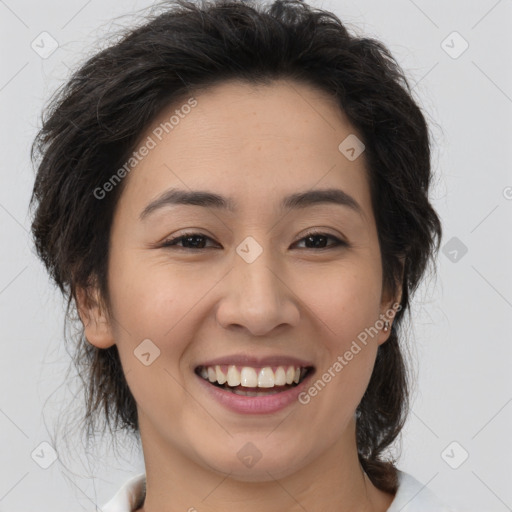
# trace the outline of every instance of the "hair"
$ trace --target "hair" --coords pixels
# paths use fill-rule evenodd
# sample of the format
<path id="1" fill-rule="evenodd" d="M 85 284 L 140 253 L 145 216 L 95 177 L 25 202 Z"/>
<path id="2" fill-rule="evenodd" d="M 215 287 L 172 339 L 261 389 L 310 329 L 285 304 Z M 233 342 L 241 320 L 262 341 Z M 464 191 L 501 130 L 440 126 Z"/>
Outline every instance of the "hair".
<path id="1" fill-rule="evenodd" d="M 385 46 L 375 39 L 351 35 L 337 16 L 297 0 L 277 0 L 268 6 L 241 0 L 194 3 L 180 0 L 165 3 L 163 12 L 148 16 L 143 25 L 127 30 L 118 41 L 89 58 L 54 95 L 42 116 L 42 126 L 33 143 L 31 157 L 37 168 L 30 206 L 35 206 L 32 228 L 36 251 L 67 301 L 66 315 L 76 311 L 78 287 L 87 291 L 96 285 L 106 308 L 110 312 L 107 275 L 110 230 L 114 211 L 123 188 L 123 182 L 99 201 L 92 191 L 106 182 L 127 160 L 142 135 L 163 108 L 228 80 L 267 85 L 280 78 L 307 84 L 332 96 L 360 135 L 364 144 L 372 206 L 377 226 L 383 272 L 383 287 L 395 296 L 401 287 L 401 299 L 388 340 L 379 346 L 371 379 L 356 412 L 356 438 L 360 463 L 376 488 L 393 493 L 397 490 L 397 472 L 393 460 L 386 459 L 385 452 L 397 438 L 405 422 L 409 405 L 407 366 L 400 347 L 403 317 L 428 265 L 438 251 L 442 233 L 440 221 L 427 196 L 432 178 L 429 129 L 403 71 Z M 112 426 L 138 433 L 137 406 L 125 379 L 116 345 L 100 350 L 87 342 L 82 326 L 77 332 L 73 363 L 84 369 L 85 421 L 89 434 L 103 413 L 112 434 Z"/>

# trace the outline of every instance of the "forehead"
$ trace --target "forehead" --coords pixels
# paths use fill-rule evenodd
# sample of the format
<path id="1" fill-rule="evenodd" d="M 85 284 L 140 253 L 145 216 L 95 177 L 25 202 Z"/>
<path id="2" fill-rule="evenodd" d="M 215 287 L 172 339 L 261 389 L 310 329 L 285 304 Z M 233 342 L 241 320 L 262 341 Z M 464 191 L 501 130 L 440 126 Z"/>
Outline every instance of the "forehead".
<path id="1" fill-rule="evenodd" d="M 300 83 L 282 80 L 266 85 L 254 85 L 237 82 L 222 83 L 164 109 L 140 139 L 140 146 L 145 144 L 153 146 L 128 175 L 123 198 L 143 209 L 144 203 L 170 188 L 209 190 L 223 195 L 236 196 L 237 208 L 267 204 L 278 196 L 311 189 L 338 187 L 357 197 L 363 208 L 369 209 L 369 194 L 364 154 L 351 162 L 339 149 L 340 143 L 357 134 L 335 101 L 322 91 Z"/>

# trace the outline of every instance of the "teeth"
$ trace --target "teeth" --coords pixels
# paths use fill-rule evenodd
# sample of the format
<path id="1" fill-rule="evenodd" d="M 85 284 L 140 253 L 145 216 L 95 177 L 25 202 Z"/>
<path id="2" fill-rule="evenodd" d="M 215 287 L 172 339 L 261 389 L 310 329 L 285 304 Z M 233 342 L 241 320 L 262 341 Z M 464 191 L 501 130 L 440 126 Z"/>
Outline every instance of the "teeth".
<path id="1" fill-rule="evenodd" d="M 217 366 L 215 367 L 216 375 L 217 379 L 216 379 L 219 384 L 223 384 L 227 381 L 227 377 L 224 374 L 219 366 Z"/>
<path id="2" fill-rule="evenodd" d="M 241 382 L 241 386 L 246 387 L 258 387 L 258 374 L 254 368 L 247 367 L 243 367 L 241 372 L 241 376 L 240 380 Z"/>
<path id="3" fill-rule="evenodd" d="M 271 388 L 278 386 L 290 385 L 294 383 L 298 384 L 306 372 L 305 368 L 290 366 L 279 366 L 274 370 L 270 367 L 257 368 L 249 367 L 243 367 L 239 370 L 236 365 L 229 365 L 226 373 L 220 365 L 209 367 L 201 367 L 200 372 L 201 377 L 212 383 L 226 384 L 231 387 L 235 387 L 240 386 L 250 388 Z"/>
<path id="4" fill-rule="evenodd" d="M 286 385 L 286 373 L 283 367 L 278 367 L 275 372 L 274 380 L 274 384 L 277 386 L 281 386 Z"/>
<path id="5" fill-rule="evenodd" d="M 241 384 L 241 377 L 240 373 L 234 365 L 230 365 L 228 371 L 227 378 L 227 382 L 229 386 L 233 387 L 237 386 Z"/>
<path id="6" fill-rule="evenodd" d="M 292 384 L 295 374 L 295 369 L 292 367 L 288 367 L 287 371 L 286 372 L 286 383 L 290 385 L 291 384 Z"/>
<path id="7" fill-rule="evenodd" d="M 273 370 L 269 367 L 265 367 L 260 370 L 258 377 L 258 387 L 263 388 L 270 388 L 274 387 L 274 383 L 275 379 Z"/>

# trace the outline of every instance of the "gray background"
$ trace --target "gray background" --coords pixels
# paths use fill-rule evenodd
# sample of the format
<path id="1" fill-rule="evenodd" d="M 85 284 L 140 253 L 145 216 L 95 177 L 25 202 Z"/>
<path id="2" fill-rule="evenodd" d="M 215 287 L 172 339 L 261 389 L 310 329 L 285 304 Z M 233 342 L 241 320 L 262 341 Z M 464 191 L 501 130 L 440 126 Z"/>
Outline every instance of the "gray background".
<path id="1" fill-rule="evenodd" d="M 381 39 L 404 67 L 418 99 L 431 122 L 435 145 L 433 160 L 436 176 L 432 199 L 442 219 L 445 232 L 436 277 L 427 280 L 415 297 L 408 342 L 411 349 L 412 367 L 417 379 L 410 416 L 403 435 L 402 455 L 397 466 L 415 476 L 443 499 L 469 511 L 512 511 L 511 463 L 512 391 L 510 368 L 512 349 L 509 322 L 512 317 L 512 217 L 511 126 L 512 98 L 511 40 L 512 0 L 452 1 L 372 0 L 311 2 L 336 12 L 354 31 Z M 88 460 L 70 430 L 59 432 L 63 445 L 54 447 L 50 434 L 68 413 L 66 407 L 81 407 L 81 396 L 64 380 L 69 359 L 63 344 L 64 305 L 35 256 L 28 236 L 30 219 L 27 207 L 34 178 L 28 149 L 39 125 L 42 106 L 75 66 L 93 52 L 102 36 L 134 20 L 131 16 L 114 19 L 150 5 L 150 1 L 126 2 L 88 0 L 50 1 L 0 0 L 1 67 L 0 71 L 1 151 L 0 224 L 0 330 L 2 353 L 0 360 L 0 511 L 91 510 L 105 502 L 131 474 L 144 469 L 140 450 L 126 441 L 126 450 L 117 459 L 106 441 Z M 43 45 L 40 34 L 46 30 L 60 45 L 48 58 L 42 58 L 30 45 Z M 60 457 L 46 469 L 40 466 L 51 463 L 52 449 Z"/>

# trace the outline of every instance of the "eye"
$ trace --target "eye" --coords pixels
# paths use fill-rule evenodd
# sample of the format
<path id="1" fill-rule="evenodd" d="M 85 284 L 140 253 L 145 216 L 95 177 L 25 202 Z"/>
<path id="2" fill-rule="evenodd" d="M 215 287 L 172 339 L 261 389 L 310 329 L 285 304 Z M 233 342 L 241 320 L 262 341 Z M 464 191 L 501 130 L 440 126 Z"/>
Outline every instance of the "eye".
<path id="1" fill-rule="evenodd" d="M 328 249 L 337 247 L 342 246 L 349 246 L 346 242 L 332 235 L 325 233 L 315 231 L 311 231 L 311 232 L 307 234 L 300 240 L 297 243 L 304 241 L 311 246 L 304 247 L 307 249 Z M 325 245 L 328 239 L 334 240 L 334 243 L 329 245 Z"/>
<path id="2" fill-rule="evenodd" d="M 176 247 L 181 249 L 198 250 L 209 248 L 205 245 L 207 240 L 212 241 L 212 238 L 209 237 L 200 233 L 189 232 L 163 242 L 161 247 Z M 328 249 L 343 246 L 348 246 L 348 243 L 345 242 L 334 236 L 327 233 L 312 231 L 299 240 L 295 245 L 304 241 L 306 245 L 305 249 Z M 326 244 L 329 239 L 334 241 L 334 243 Z"/>
<path id="3" fill-rule="evenodd" d="M 170 247 L 175 246 L 179 248 L 196 250 L 197 249 L 205 249 L 204 242 L 206 240 L 213 240 L 207 236 L 200 233 L 196 233 L 190 232 L 179 236 L 172 239 L 167 240 L 162 243 L 161 247 Z M 177 245 L 181 242 L 184 245 Z"/>

